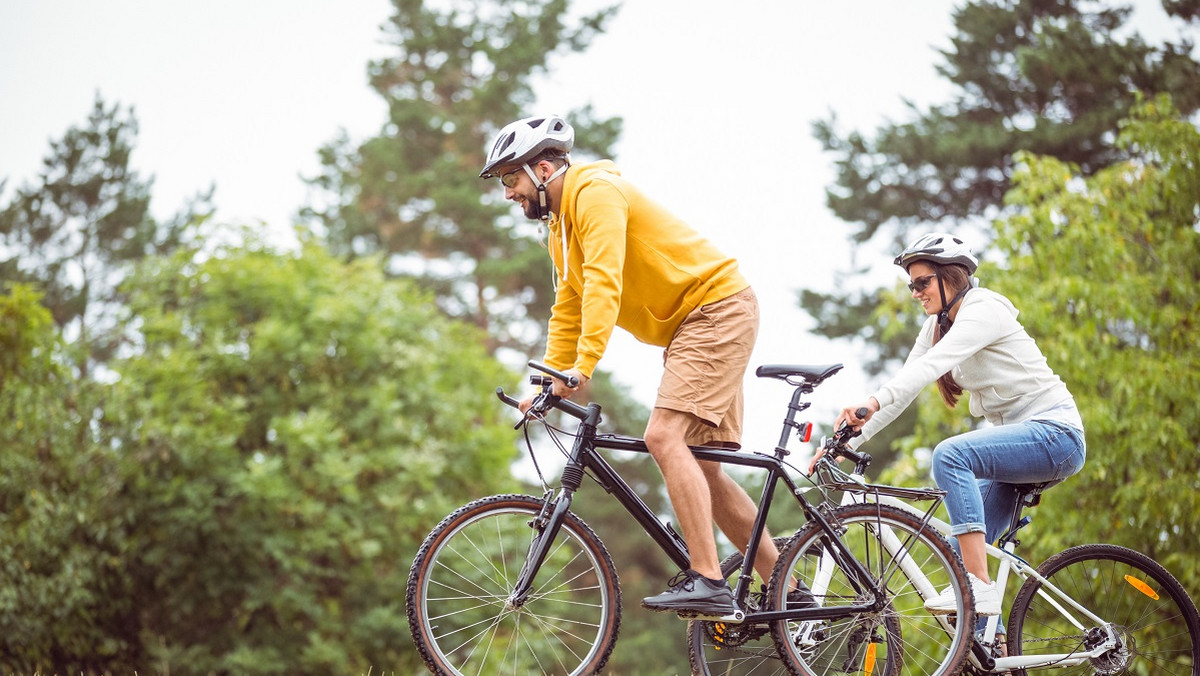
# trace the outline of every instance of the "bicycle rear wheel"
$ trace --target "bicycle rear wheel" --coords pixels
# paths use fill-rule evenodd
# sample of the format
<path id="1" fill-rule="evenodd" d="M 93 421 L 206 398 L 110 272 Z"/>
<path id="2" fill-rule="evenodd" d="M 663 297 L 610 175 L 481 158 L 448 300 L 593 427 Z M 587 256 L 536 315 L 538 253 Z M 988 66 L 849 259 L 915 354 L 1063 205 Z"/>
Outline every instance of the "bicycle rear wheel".
<path id="1" fill-rule="evenodd" d="M 826 620 L 773 622 L 772 632 L 781 660 L 791 673 L 807 676 L 838 674 L 944 676 L 959 673 L 972 644 L 974 621 L 973 598 L 968 591 L 958 594 L 956 612 L 949 616 L 934 616 L 924 609 L 924 600 L 948 587 L 969 591 L 966 573 L 958 554 L 947 541 L 917 516 L 897 508 L 872 504 L 857 504 L 831 510 L 828 517 L 837 534 L 870 578 L 880 583 L 888 597 L 880 610 L 848 613 L 845 617 Z M 842 560 L 825 531 L 812 522 L 796 535 L 777 563 L 769 588 L 773 607 L 782 607 L 791 578 L 805 581 L 822 607 L 832 609 L 871 602 L 872 596 L 851 562 Z"/>
<path id="2" fill-rule="evenodd" d="M 1159 676 L 1183 675 L 1200 676 L 1200 617 L 1193 602 L 1175 578 L 1159 564 L 1140 552 L 1114 545 L 1100 544 L 1073 547 L 1048 558 L 1037 570 L 1039 574 L 1085 608 L 1113 625 L 1122 645 L 1117 649 L 1073 667 L 1055 669 L 1056 674 L 1151 674 Z M 1019 590 L 1013 602 L 1008 638 L 1009 655 L 1056 654 L 1082 650 L 1103 640 L 1103 632 L 1093 620 L 1072 609 L 1066 610 L 1083 628 L 1070 622 L 1062 609 L 1068 606 L 1047 592 L 1039 580 L 1030 577 Z"/>
<path id="3" fill-rule="evenodd" d="M 500 495 L 473 501 L 446 517 L 424 541 L 414 561 L 407 585 L 407 614 L 414 642 L 426 664 L 435 674 L 510 674 L 591 674 L 599 671 L 608 660 L 618 635 L 620 615 L 620 590 L 614 565 L 602 542 L 583 521 L 569 511 L 524 603 L 515 606 L 510 596 L 532 543 L 548 534 L 538 518 L 547 502 L 529 495 Z"/>

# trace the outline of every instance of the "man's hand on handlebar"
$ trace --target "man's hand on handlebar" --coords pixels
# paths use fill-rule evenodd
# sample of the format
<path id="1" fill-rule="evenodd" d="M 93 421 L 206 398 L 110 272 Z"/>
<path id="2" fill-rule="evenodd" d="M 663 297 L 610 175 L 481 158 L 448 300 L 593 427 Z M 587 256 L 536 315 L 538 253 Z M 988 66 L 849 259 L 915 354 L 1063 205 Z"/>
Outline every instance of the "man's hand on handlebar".
<path id="1" fill-rule="evenodd" d="M 574 378 L 577 384 L 572 387 L 568 382 L 555 378 L 553 384 L 552 393 L 561 398 L 569 398 L 589 381 L 588 377 L 583 375 L 578 369 L 570 369 L 562 373 Z"/>
<path id="2" fill-rule="evenodd" d="M 576 369 L 569 369 L 562 374 L 569 377 L 567 381 L 556 377 L 552 378 L 551 394 L 559 398 L 568 399 L 590 380 Z M 540 392 L 529 396 L 519 403 L 518 408 L 523 414 L 528 412 L 537 397 L 544 393 Z M 569 381 L 573 378 L 576 384 L 572 386 Z"/>

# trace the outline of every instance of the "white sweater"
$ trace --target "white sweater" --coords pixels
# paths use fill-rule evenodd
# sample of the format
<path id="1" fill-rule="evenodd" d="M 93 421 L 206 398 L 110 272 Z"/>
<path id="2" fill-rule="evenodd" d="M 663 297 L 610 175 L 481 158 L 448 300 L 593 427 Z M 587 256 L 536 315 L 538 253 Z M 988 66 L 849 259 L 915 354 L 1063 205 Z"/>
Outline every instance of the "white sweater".
<path id="1" fill-rule="evenodd" d="M 1083 430 L 1083 424 L 1072 396 L 1061 379 L 1051 370 L 1036 344 L 1016 318 L 1018 311 L 1006 297 L 987 289 L 975 287 L 964 296 L 951 330 L 935 345 L 932 340 L 937 318 L 933 315 L 927 319 L 903 368 L 873 395 L 881 408 L 864 426 L 858 444 L 863 443 L 893 420 L 914 400 L 921 390 L 949 371 L 960 386 L 969 393 L 969 412 L 996 425 L 1021 422 L 1035 418 L 1062 422 Z"/>

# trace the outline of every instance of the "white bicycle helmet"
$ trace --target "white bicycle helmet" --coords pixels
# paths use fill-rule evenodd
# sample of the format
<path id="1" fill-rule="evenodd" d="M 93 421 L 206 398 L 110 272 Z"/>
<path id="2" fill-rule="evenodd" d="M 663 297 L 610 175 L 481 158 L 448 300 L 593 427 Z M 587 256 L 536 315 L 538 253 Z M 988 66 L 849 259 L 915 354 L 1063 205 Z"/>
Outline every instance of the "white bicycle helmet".
<path id="1" fill-rule="evenodd" d="M 525 118 L 506 125 L 499 133 L 487 157 L 484 168 L 480 174 L 481 178 L 491 178 L 498 167 L 523 163 L 527 162 L 545 150 L 555 150 L 565 155 L 572 151 L 574 140 L 574 130 L 566 120 L 556 115 L 548 115 Z"/>
<path id="2" fill-rule="evenodd" d="M 960 239 L 947 233 L 929 233 L 919 237 L 907 247 L 893 262 L 906 270 L 913 262 L 925 260 L 941 265 L 957 264 L 965 267 L 972 276 L 978 267 L 978 261 L 967 244 Z"/>

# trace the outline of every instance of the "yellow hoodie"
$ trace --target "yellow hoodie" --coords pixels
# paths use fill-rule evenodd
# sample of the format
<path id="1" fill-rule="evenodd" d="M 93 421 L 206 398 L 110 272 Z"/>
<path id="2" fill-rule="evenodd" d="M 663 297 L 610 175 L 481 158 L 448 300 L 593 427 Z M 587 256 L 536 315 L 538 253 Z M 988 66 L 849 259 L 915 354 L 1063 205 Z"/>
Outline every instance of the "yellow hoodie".
<path id="1" fill-rule="evenodd" d="M 613 162 L 606 160 L 589 164 L 573 165 L 565 174 L 560 208 L 550 221 L 549 251 L 556 269 L 557 291 L 551 317 L 545 363 L 560 370 L 576 368 L 589 378 L 605 350 L 614 326 L 621 326 L 642 342 L 665 347 L 686 316 L 700 306 L 726 298 L 750 286 L 740 272 L 736 260 L 723 254 L 704 237 L 651 200 L 621 176 Z"/>

